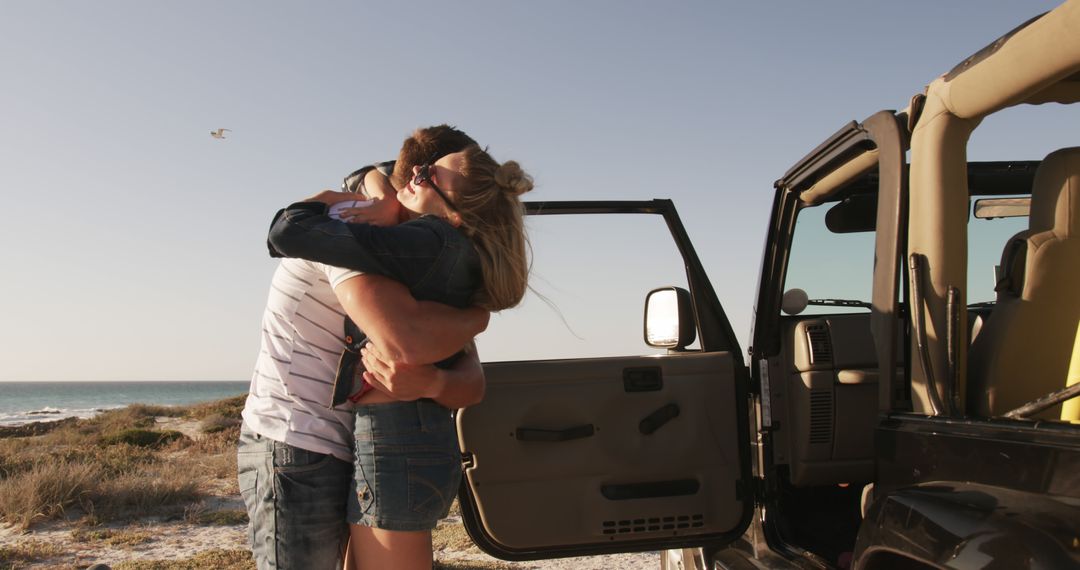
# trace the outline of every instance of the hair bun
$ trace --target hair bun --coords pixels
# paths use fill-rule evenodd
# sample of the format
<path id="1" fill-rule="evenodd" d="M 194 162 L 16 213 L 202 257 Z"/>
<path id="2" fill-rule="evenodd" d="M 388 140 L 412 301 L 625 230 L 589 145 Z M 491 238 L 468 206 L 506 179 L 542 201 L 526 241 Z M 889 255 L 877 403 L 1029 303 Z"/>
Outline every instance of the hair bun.
<path id="1" fill-rule="evenodd" d="M 504 163 L 497 168 L 494 178 L 497 185 L 507 192 L 515 196 L 519 196 L 533 189 L 533 180 L 520 166 L 517 162 L 512 160 Z"/>

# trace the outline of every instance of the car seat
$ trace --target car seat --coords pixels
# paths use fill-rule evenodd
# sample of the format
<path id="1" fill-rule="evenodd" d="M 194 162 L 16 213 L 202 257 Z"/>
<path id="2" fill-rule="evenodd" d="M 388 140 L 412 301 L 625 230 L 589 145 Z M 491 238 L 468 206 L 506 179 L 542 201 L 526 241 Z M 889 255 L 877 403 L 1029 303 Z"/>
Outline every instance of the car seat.
<path id="1" fill-rule="evenodd" d="M 1015 235 L 1005 246 L 1002 258 L 1003 275 L 999 285 L 995 308 L 972 343 L 968 361 L 968 412 L 984 417 L 999 416 L 1028 402 L 1064 387 L 1080 314 L 1080 197 L 1080 146 L 1050 152 L 1037 169 L 1032 190 L 1028 230 Z M 1056 406 L 1039 415 L 1048 418 L 1059 418 L 1062 406 Z"/>

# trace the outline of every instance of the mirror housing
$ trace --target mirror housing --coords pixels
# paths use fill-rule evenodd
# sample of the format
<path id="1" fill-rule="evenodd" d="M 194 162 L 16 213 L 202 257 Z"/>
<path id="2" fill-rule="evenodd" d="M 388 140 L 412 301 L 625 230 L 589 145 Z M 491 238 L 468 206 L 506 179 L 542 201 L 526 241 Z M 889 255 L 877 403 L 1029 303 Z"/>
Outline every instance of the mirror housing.
<path id="1" fill-rule="evenodd" d="M 1028 217 L 1030 214 L 1030 197 L 1021 197 L 1017 198 L 991 198 L 979 199 L 974 202 L 973 214 L 975 218 L 984 219 L 989 219 L 1015 217 Z"/>
<path id="2" fill-rule="evenodd" d="M 825 219 L 826 227 L 834 233 L 874 232 L 876 227 L 877 194 L 855 194 L 848 197 L 830 208 L 826 213 Z"/>
<path id="3" fill-rule="evenodd" d="M 644 340 L 648 346 L 679 351 L 696 340 L 696 325 L 690 293 L 686 290 L 678 287 L 664 287 L 650 291 L 646 297 L 644 321 Z"/>

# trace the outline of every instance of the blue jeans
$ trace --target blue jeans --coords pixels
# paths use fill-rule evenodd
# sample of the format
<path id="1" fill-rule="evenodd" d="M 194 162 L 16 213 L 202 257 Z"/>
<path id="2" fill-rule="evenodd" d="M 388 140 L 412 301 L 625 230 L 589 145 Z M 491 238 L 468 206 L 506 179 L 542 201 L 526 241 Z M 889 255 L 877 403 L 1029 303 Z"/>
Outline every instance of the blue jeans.
<path id="1" fill-rule="evenodd" d="M 430 400 L 363 405 L 356 409 L 354 478 L 355 484 L 348 503 L 348 519 L 350 523 L 393 531 L 418 531 L 434 529 L 438 521 L 446 517 L 461 482 L 461 454 L 458 447 L 456 427 L 450 410 Z"/>
<path id="2" fill-rule="evenodd" d="M 352 478 L 352 465 L 332 456 L 304 450 L 260 436 L 245 427 L 241 431 L 238 447 L 238 478 L 240 490 L 249 516 L 249 539 L 257 566 L 260 570 L 279 569 L 329 570 L 342 568 L 342 555 L 347 539 L 346 500 Z"/>

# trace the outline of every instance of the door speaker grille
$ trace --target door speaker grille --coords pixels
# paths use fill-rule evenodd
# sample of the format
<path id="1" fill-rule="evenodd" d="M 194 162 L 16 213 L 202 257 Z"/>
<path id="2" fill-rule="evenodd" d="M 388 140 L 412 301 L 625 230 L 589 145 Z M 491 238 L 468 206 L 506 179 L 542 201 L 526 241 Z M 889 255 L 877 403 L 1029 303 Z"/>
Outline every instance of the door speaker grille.
<path id="1" fill-rule="evenodd" d="M 691 515 L 675 515 L 659 517 L 646 517 L 634 519 L 602 521 L 602 533 L 606 535 L 628 534 L 667 531 L 700 528 L 704 526 L 704 514 L 693 514 Z"/>
<path id="2" fill-rule="evenodd" d="M 810 390 L 810 419 L 809 440 L 810 444 L 830 443 L 832 439 L 833 425 L 833 405 L 832 394 L 830 390 Z"/>

